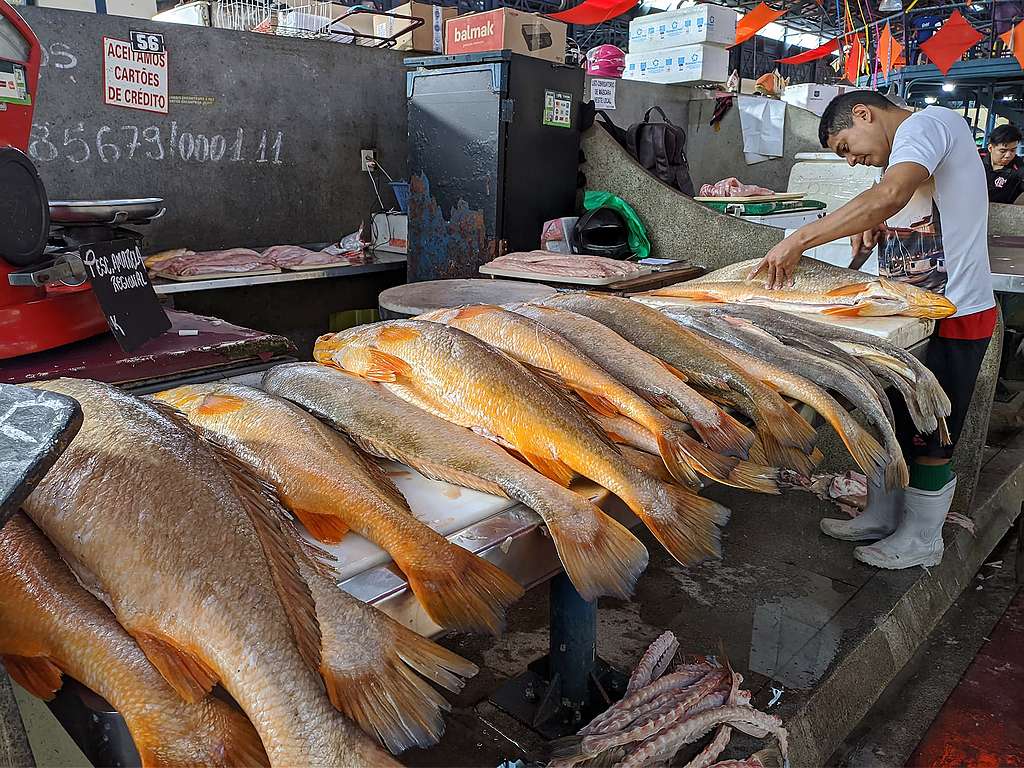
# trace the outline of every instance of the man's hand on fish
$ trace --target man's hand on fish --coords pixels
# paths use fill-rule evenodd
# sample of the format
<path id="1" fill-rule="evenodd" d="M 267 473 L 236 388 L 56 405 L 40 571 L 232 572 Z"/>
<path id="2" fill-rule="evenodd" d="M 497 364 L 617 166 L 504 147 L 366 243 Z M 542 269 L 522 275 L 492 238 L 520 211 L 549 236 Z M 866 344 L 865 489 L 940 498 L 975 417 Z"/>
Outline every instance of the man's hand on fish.
<path id="1" fill-rule="evenodd" d="M 795 237 L 800 233 L 795 233 L 773 247 L 749 274 L 747 280 L 754 280 L 761 272 L 767 272 L 767 288 L 774 290 L 791 286 L 796 268 L 806 248 Z"/>

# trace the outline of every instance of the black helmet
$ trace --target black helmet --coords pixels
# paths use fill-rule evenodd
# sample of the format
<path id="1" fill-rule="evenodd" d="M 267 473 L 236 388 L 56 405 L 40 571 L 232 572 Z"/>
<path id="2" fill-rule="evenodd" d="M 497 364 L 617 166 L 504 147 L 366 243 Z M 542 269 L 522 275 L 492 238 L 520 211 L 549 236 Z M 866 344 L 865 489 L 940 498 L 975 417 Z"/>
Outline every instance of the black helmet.
<path id="1" fill-rule="evenodd" d="M 626 221 L 618 211 L 609 207 L 598 207 L 586 213 L 578 219 L 573 229 L 573 250 L 578 253 L 600 256 L 616 259 L 624 259 L 633 255 L 628 241 L 629 231 Z"/>

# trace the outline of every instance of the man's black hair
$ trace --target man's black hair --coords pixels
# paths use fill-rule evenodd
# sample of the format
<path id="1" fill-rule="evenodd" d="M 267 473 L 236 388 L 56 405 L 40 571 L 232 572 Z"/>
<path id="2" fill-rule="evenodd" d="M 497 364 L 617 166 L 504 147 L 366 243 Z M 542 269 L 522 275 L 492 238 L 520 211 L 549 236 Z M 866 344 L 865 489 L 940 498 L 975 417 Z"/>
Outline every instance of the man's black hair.
<path id="1" fill-rule="evenodd" d="M 834 98 L 827 106 L 820 120 L 818 134 L 819 140 L 823 148 L 828 148 L 828 138 L 853 125 L 852 113 L 855 106 L 864 105 L 885 110 L 900 109 L 878 91 L 864 90 L 858 90 L 842 94 Z"/>
<path id="2" fill-rule="evenodd" d="M 998 146 L 1011 143 L 1015 144 L 1020 142 L 1022 138 L 1022 133 L 1017 127 L 1011 124 L 1004 124 L 995 128 L 989 136 L 988 144 Z"/>

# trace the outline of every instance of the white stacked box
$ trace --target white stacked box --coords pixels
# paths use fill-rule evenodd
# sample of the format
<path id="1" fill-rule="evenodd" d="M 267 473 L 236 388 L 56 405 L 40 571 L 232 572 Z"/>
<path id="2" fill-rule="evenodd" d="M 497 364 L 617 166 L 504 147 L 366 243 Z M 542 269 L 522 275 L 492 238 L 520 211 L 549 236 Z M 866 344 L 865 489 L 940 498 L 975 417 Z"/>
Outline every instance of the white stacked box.
<path id="1" fill-rule="evenodd" d="M 693 7 L 638 17 L 630 22 L 629 35 L 630 41 L 623 78 L 658 83 L 675 83 L 724 82 L 728 77 L 729 54 L 725 47 L 734 44 L 738 13 L 732 9 L 710 4 L 704 4 Z"/>

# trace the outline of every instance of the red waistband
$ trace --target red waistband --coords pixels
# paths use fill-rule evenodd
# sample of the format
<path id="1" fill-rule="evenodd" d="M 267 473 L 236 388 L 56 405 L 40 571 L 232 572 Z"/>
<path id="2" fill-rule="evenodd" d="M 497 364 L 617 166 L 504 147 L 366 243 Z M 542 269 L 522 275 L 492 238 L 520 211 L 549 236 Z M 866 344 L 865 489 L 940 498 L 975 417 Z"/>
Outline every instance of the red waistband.
<path id="1" fill-rule="evenodd" d="M 982 311 L 962 316 L 947 318 L 940 320 L 938 326 L 938 336 L 943 338 L 967 340 L 979 340 L 991 338 L 998 317 L 996 306 Z"/>

